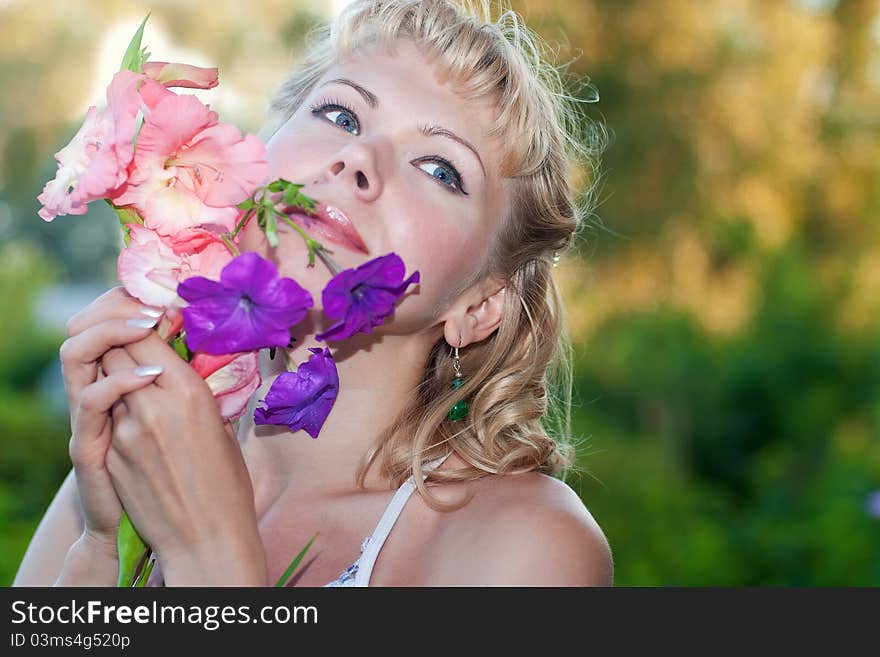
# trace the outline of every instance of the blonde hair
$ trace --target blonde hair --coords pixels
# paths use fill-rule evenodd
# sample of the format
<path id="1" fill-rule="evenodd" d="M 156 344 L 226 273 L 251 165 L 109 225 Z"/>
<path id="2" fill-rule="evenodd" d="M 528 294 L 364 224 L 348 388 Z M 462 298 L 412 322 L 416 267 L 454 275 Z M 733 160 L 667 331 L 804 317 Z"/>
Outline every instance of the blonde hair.
<path id="1" fill-rule="evenodd" d="M 519 14 L 502 6 L 498 20 L 492 20 L 489 0 L 357 0 L 343 9 L 333 22 L 317 26 L 308 36 L 304 58 L 272 99 L 270 108 L 275 130 L 295 112 L 328 69 L 363 46 L 377 44 L 393 55 L 395 40 L 412 40 L 465 99 L 492 99 L 500 110 L 487 135 L 504 145 L 499 176 L 512 179 L 510 209 L 496 234 L 484 267 L 459 289 L 491 276 L 506 282 L 502 320 L 493 335 L 460 351 L 464 386 L 451 388 L 452 357 L 443 337 L 432 346 L 413 403 L 395 418 L 364 457 L 356 482 L 362 487 L 368 469 L 378 457 L 385 473 L 397 487 L 411 474 L 427 503 L 436 510 L 453 510 L 467 503 L 443 503 L 432 495 L 421 479 L 428 473 L 427 483 L 469 481 L 490 474 L 513 474 L 534 470 L 564 478 L 575 462 L 576 450 L 571 438 L 572 347 L 565 325 L 562 299 L 552 272 L 556 260 L 571 244 L 591 213 L 598 174 L 598 157 L 606 143 L 602 126 L 577 114 L 573 96 L 566 95 L 560 70 L 544 60 L 541 39 L 524 25 Z M 469 467 L 450 471 L 424 472 L 422 465 L 453 450 Z M 460 399 L 468 400 L 467 423 L 448 420 L 447 410 Z M 578 191 L 574 180 L 576 167 L 586 167 L 588 185 Z"/>

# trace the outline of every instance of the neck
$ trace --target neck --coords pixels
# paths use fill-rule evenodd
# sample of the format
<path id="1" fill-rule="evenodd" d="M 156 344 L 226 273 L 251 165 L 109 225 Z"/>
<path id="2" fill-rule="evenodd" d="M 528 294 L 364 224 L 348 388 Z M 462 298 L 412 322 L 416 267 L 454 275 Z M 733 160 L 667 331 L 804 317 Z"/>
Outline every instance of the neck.
<path id="1" fill-rule="evenodd" d="M 431 345 L 442 335 L 438 325 L 432 332 L 404 334 L 359 334 L 337 344 L 314 341 L 314 317 L 310 315 L 300 324 L 294 349 L 286 350 L 279 349 L 272 360 L 267 349 L 260 354 L 262 384 L 252 397 L 239 426 L 239 441 L 250 471 L 256 495 L 278 496 L 282 491 L 298 490 L 311 497 L 323 495 L 339 495 L 355 491 L 357 471 L 363 457 L 398 414 L 413 402 Z M 271 425 L 254 426 L 253 411 L 279 374 L 287 370 L 293 371 L 312 355 L 308 347 L 330 347 L 339 376 L 338 396 L 316 440 L 302 430 L 291 432 L 285 426 Z M 367 473 L 365 484 L 368 489 L 389 489 L 390 481 L 379 473 L 375 463 Z"/>

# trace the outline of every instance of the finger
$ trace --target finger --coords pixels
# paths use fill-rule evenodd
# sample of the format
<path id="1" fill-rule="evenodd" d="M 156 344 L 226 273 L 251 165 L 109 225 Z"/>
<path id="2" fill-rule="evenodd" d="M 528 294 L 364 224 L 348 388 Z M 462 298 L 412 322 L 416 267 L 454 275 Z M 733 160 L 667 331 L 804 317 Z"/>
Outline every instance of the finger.
<path id="1" fill-rule="evenodd" d="M 93 326 L 66 340 L 62 344 L 59 351 L 62 373 L 70 404 L 74 407 L 82 389 L 97 379 L 97 362 L 105 352 L 115 346 L 121 346 L 143 338 L 150 333 L 158 318 L 135 317 L 126 319 L 112 319 Z"/>
<path id="2" fill-rule="evenodd" d="M 118 370 L 133 369 L 139 365 L 128 353 L 124 347 L 115 347 L 108 350 L 101 358 L 101 365 L 103 370 L 108 374 Z"/>
<path id="3" fill-rule="evenodd" d="M 128 410 L 124 400 L 120 399 L 115 402 L 111 408 L 110 414 L 115 425 L 123 420 L 128 414 Z"/>
<path id="4" fill-rule="evenodd" d="M 193 381 L 198 381 L 202 380 L 191 366 L 178 355 L 171 346 L 160 338 L 154 331 L 140 340 L 127 344 L 124 349 L 137 364 L 154 364 L 162 366 L 163 370 L 162 374 L 157 378 L 156 383 L 160 388 L 169 388 L 187 385 Z"/>
<path id="5" fill-rule="evenodd" d="M 150 385 L 162 369 L 154 366 L 140 367 L 116 372 L 86 387 L 80 396 L 74 429 L 74 436 L 70 457 L 87 459 L 105 453 L 110 433 L 104 430 L 110 419 L 109 412 L 112 406 L 126 394 Z"/>
<path id="6" fill-rule="evenodd" d="M 121 285 L 111 289 L 96 299 L 69 319 L 66 326 L 67 334 L 70 338 L 77 335 L 95 324 L 111 319 L 117 318 L 138 317 L 160 318 L 164 314 L 164 309 L 146 305 L 131 295 Z"/>

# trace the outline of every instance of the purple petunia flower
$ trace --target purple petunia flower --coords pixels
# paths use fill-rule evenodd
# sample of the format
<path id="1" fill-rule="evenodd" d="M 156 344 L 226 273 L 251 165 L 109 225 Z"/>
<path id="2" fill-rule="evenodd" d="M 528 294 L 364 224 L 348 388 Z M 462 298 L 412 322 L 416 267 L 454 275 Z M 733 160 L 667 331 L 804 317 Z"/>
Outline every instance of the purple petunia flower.
<path id="1" fill-rule="evenodd" d="M 865 509 L 868 516 L 875 518 L 880 518 L 880 490 L 875 490 L 868 495 L 865 502 Z"/>
<path id="2" fill-rule="evenodd" d="M 232 259 L 221 271 L 219 282 L 203 277 L 192 277 L 181 282 L 177 287 L 178 295 L 190 303 L 183 311 L 186 344 L 192 352 L 201 351 L 217 355 L 249 351 L 267 347 L 287 347 L 290 341 L 290 328 L 303 319 L 308 308 L 314 304 L 311 294 L 291 278 L 280 278 L 274 264 L 251 251 Z"/>
<path id="3" fill-rule="evenodd" d="M 393 252 L 369 261 L 354 269 L 343 270 L 334 276 L 322 291 L 323 312 L 329 317 L 341 320 L 322 333 L 315 336 L 316 340 L 343 340 L 358 332 L 371 333 L 372 328 L 383 323 L 385 317 L 393 313 L 397 302 L 408 286 L 420 280 L 419 272 L 415 271 L 404 281 L 405 266 L 400 257 Z"/>
<path id="4" fill-rule="evenodd" d="M 337 369 L 328 347 L 320 348 L 313 347 L 308 350 L 314 354 L 305 362 L 300 364 L 295 372 L 284 372 L 275 379 L 264 399 L 259 400 L 267 405 L 263 408 L 257 407 L 254 412 L 254 424 L 259 425 L 285 425 L 293 432 L 303 428 L 313 439 L 317 437 L 337 397 L 339 385 Z"/>

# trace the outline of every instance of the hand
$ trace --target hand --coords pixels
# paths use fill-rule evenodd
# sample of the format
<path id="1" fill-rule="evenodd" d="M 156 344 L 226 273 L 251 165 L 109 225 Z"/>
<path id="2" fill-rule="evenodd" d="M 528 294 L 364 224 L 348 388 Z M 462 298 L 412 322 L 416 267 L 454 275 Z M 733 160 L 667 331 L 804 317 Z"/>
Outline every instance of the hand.
<path id="1" fill-rule="evenodd" d="M 105 459 L 111 438 L 111 407 L 125 394 L 151 383 L 156 375 L 132 368 L 117 371 L 105 377 L 100 366 L 101 359 L 112 348 L 142 339 L 151 333 L 150 325 L 155 324 L 161 311 L 146 308 L 120 287 L 105 293 L 69 321 L 67 327 L 69 337 L 62 345 L 60 351 L 63 378 L 69 401 L 72 433 L 69 445 L 69 453 L 74 470 L 85 523 L 85 534 L 91 543 L 102 545 L 107 552 L 115 554 L 117 534 L 122 508 L 105 465 Z"/>
<path id="2" fill-rule="evenodd" d="M 102 363 L 109 376 L 145 365 L 160 365 L 163 371 L 152 384 L 129 393 L 113 409 L 113 435 L 106 462 L 114 486 L 134 526 L 158 556 L 168 583 L 265 583 L 265 556 L 257 527 L 251 479 L 233 431 L 224 423 L 209 385 L 154 332 L 143 339 L 107 354 Z M 178 573 L 185 573 L 190 580 L 175 579 Z"/>

